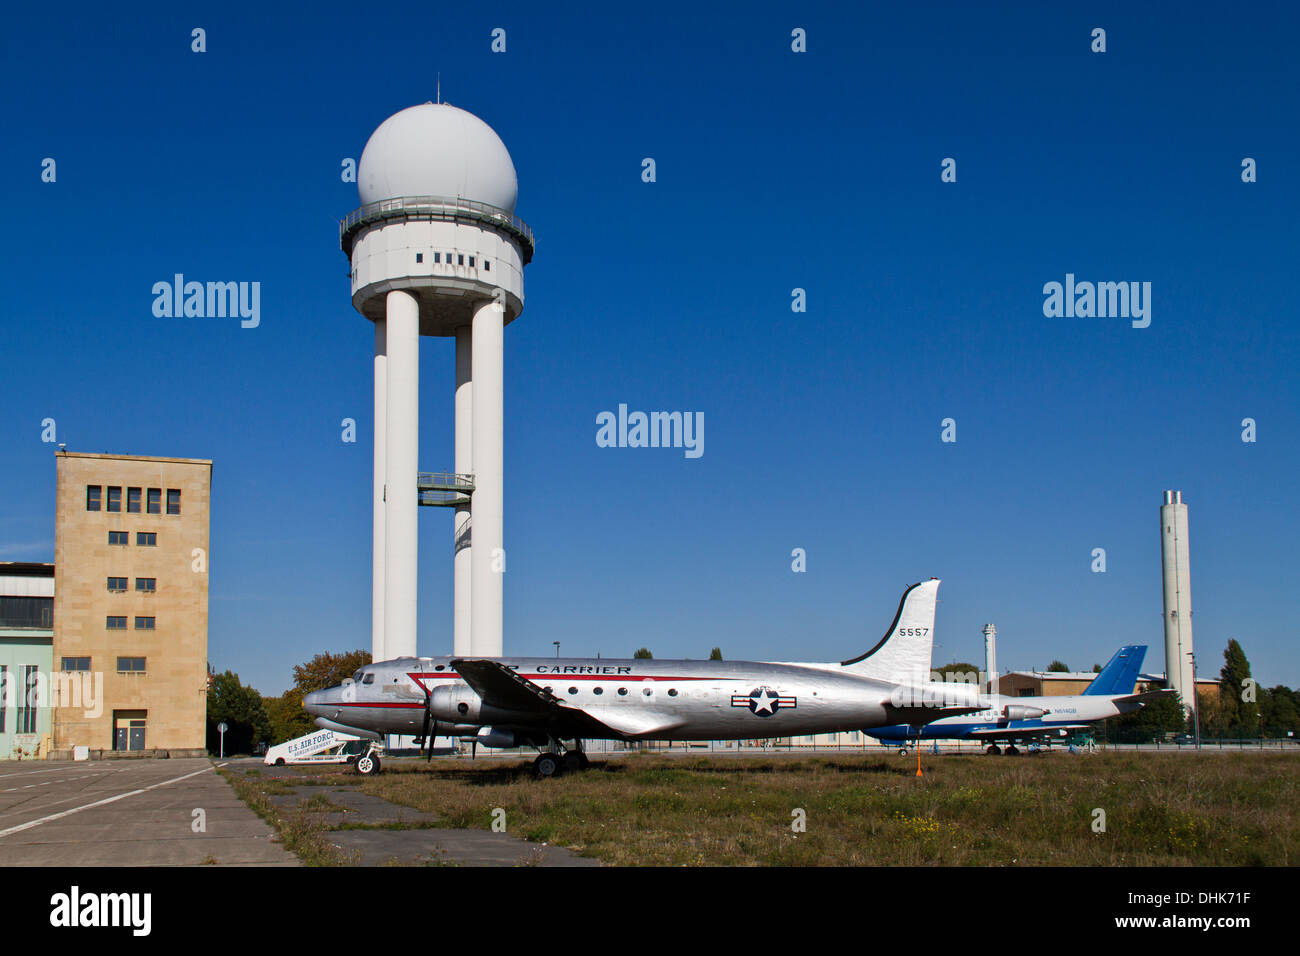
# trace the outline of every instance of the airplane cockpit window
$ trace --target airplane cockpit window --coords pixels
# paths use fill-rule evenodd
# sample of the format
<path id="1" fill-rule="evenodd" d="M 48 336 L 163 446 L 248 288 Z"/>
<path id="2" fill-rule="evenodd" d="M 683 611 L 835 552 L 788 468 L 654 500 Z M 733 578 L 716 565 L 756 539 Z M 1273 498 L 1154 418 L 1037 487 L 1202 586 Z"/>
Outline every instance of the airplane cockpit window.
<path id="1" fill-rule="evenodd" d="M 359 670 L 355 672 L 352 678 L 354 682 L 358 682 L 362 679 L 363 671 L 359 669 Z"/>
<path id="2" fill-rule="evenodd" d="M 374 673 L 367 673 L 364 678 L 362 682 L 365 685 L 370 685 L 374 683 L 375 676 Z"/>

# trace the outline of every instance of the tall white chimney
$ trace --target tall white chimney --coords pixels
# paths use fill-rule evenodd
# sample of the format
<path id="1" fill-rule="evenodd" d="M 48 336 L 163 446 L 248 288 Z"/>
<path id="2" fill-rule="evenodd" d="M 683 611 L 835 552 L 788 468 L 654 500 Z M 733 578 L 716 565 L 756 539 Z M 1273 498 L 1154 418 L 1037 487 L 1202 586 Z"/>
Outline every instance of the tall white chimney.
<path id="1" fill-rule="evenodd" d="M 1165 491 L 1163 504 L 1160 510 L 1161 527 L 1166 674 L 1168 686 L 1178 691 L 1186 714 L 1193 708 L 1195 688 L 1193 661 L 1192 611 L 1190 593 L 1188 510 L 1180 491 Z"/>

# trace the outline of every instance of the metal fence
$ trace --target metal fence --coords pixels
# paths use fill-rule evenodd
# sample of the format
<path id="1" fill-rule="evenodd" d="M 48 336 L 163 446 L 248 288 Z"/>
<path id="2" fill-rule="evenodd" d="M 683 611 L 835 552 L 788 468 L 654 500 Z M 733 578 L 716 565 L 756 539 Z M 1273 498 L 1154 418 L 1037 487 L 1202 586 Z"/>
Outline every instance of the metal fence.
<path id="1" fill-rule="evenodd" d="M 350 255 L 355 233 L 369 223 L 390 220 L 415 220 L 444 221 L 470 220 L 495 225 L 520 239 L 525 265 L 531 260 L 535 247 L 535 237 L 532 230 L 523 220 L 504 210 L 482 202 L 456 198 L 429 196 L 412 196 L 386 199 L 364 205 L 350 213 L 340 223 L 340 245 Z"/>

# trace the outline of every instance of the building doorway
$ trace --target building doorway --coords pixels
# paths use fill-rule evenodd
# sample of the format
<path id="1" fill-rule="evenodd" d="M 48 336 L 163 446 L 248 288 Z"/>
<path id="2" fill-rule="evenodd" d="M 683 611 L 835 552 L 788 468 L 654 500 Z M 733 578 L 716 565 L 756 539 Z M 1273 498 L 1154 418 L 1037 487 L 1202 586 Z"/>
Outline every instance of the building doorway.
<path id="1" fill-rule="evenodd" d="M 147 710 L 133 710 L 131 711 L 114 711 L 114 734 L 113 749 L 119 751 L 143 751 L 146 747 Z"/>

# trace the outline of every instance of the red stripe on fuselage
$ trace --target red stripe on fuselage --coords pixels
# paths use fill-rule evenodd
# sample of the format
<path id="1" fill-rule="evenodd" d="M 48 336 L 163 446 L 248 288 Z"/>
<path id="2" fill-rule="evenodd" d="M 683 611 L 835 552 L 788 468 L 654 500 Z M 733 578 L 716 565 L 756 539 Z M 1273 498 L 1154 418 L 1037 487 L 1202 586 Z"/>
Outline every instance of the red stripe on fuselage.
<path id="1" fill-rule="evenodd" d="M 517 675 L 535 682 L 562 678 L 572 680 L 599 680 L 615 683 L 621 682 L 654 681 L 668 682 L 677 681 L 724 680 L 739 681 L 743 678 L 730 677 L 716 678 L 701 676 L 689 676 L 677 677 L 667 676 L 615 675 L 569 674 L 556 672 L 540 674 L 515 672 Z M 438 678 L 454 680 L 464 680 L 455 672 L 423 673 L 407 673 L 414 681 L 423 678 Z"/>

